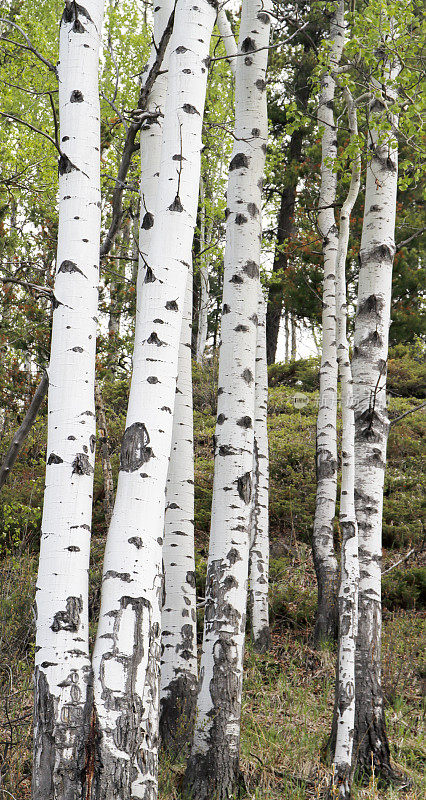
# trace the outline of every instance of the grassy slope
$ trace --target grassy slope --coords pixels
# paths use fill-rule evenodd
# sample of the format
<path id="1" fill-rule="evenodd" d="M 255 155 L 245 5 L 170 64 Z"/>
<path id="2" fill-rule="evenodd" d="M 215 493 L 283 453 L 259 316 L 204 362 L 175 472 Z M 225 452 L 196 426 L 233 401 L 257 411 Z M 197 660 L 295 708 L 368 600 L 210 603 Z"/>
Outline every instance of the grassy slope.
<path id="1" fill-rule="evenodd" d="M 331 721 L 335 656 L 331 649 L 315 652 L 310 645 L 315 602 L 315 583 L 309 545 L 315 494 L 314 466 L 316 390 L 306 371 L 301 375 L 309 403 L 300 412 L 293 409 L 294 375 L 270 390 L 271 495 L 271 610 L 274 646 L 268 656 L 257 656 L 247 647 L 241 748 L 243 775 L 240 796 L 260 800 L 296 800 L 307 797 L 320 797 L 327 782 L 327 768 L 321 760 Z M 37 563 L 36 546 L 43 478 L 44 421 L 42 417 L 28 444 L 25 452 L 3 497 L 3 526 L 5 554 L 1 563 L 0 608 L 1 751 L 4 796 L 22 800 L 30 797 L 32 673 L 34 643 L 31 608 Z M 426 579 L 422 555 L 416 554 L 384 580 L 383 680 L 387 707 L 387 718 L 394 762 L 413 782 L 405 797 L 412 800 L 426 796 L 425 770 L 424 709 L 422 698 L 426 673 L 424 660 Z M 412 547 L 421 549 L 424 487 L 421 441 L 425 428 L 425 416 L 419 413 L 408 416 L 392 428 L 389 444 L 389 466 L 386 479 L 384 519 L 385 564 L 394 563 Z M 195 389 L 196 471 L 197 586 L 202 595 L 207 551 L 212 469 L 211 439 L 214 423 L 214 383 L 210 375 L 197 373 Z M 96 476 L 97 492 L 91 574 L 92 642 L 95 630 L 103 546 L 102 481 L 98 466 Z M 125 403 L 125 383 L 105 388 L 115 466 Z M 177 799 L 184 760 L 161 765 L 161 800 Z M 354 798 L 396 798 L 396 791 L 380 791 L 372 780 L 369 787 L 355 788 Z M 420 403 L 418 399 L 391 398 L 390 413 L 392 418 Z M 279 383 L 282 377 L 273 374 L 271 383 Z M 21 554 L 14 548 L 24 538 Z M 336 525 L 336 546 L 340 538 Z"/>

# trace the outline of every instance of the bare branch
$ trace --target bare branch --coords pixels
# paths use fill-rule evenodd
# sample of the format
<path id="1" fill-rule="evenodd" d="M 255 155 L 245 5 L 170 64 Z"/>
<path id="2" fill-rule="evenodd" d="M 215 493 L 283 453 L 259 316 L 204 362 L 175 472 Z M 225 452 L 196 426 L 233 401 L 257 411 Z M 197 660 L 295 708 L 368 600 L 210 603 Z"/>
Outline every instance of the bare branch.
<path id="1" fill-rule="evenodd" d="M 0 22 L 10 25 L 19 31 L 27 43 L 26 46 L 18 42 L 12 41 L 2 36 L 0 39 L 7 42 L 28 50 L 34 54 L 49 70 L 53 72 L 56 78 L 58 77 L 57 68 L 34 47 L 31 41 L 21 27 L 11 20 L 0 17 Z"/>

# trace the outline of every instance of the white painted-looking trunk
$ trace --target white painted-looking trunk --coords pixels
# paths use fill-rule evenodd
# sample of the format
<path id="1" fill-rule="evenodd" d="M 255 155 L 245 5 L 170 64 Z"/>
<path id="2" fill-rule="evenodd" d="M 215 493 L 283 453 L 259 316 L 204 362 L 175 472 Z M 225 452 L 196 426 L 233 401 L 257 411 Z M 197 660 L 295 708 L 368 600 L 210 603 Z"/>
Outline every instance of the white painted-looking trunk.
<path id="1" fill-rule="evenodd" d="M 187 282 L 178 365 L 178 373 L 173 423 L 173 435 L 167 483 L 163 556 L 164 578 L 164 599 L 162 613 L 161 692 L 160 696 L 161 710 L 160 727 L 162 743 L 168 750 L 178 753 L 184 750 L 191 736 L 196 700 L 197 677 L 196 600 L 194 542 L 194 460 L 191 339 L 192 321 L 192 271 L 189 271 Z"/>
<path id="2" fill-rule="evenodd" d="M 106 545 L 100 618 L 94 656 L 94 687 L 100 737 L 99 755 L 102 765 L 96 790 L 102 800 L 156 799 L 157 795 L 157 769 L 161 609 L 163 577 L 161 560 L 164 529 L 165 492 L 171 447 L 179 345 L 184 301 L 196 217 L 200 168 L 201 132 L 205 98 L 210 40 L 216 14 L 215 7 L 208 1 L 178 0 L 170 52 L 159 185 L 145 275 L 138 306 L 132 378 L 115 505 Z"/>
<path id="3" fill-rule="evenodd" d="M 391 771 L 389 749 L 386 735 L 381 680 L 381 570 L 383 489 L 388 427 L 386 400 L 386 379 L 391 300 L 392 269 L 395 250 L 394 240 L 398 171 L 398 150 L 396 140 L 378 130 L 384 114 L 396 125 L 397 120 L 385 107 L 393 103 L 397 95 L 395 83 L 400 65 L 388 65 L 384 71 L 383 84 L 373 83 L 372 92 L 375 96 L 370 104 L 369 139 L 364 215 L 360 251 L 360 264 L 357 309 L 355 324 L 353 365 L 355 420 L 355 503 L 359 534 L 359 563 L 360 567 L 359 606 L 356 676 L 356 719 L 354 747 L 360 767 L 370 771 L 372 759 L 378 772 L 385 775 Z"/>
<path id="4" fill-rule="evenodd" d="M 342 430 L 342 468 L 340 506 L 340 524 L 342 535 L 340 583 L 338 603 L 339 609 L 339 627 L 336 705 L 336 741 L 334 757 L 335 772 L 334 783 L 341 800 L 350 800 L 351 769 L 355 720 L 355 659 L 358 618 L 358 594 L 359 574 L 358 551 L 358 529 L 355 511 L 354 494 L 355 465 L 354 442 L 355 428 L 353 398 L 353 386 L 347 330 L 346 265 L 350 227 L 350 215 L 358 195 L 360 184 L 361 158 L 359 149 L 353 158 L 351 182 L 348 193 L 341 210 L 336 272 L 337 355 L 341 386 Z M 345 88 L 344 93 L 351 137 L 355 142 L 358 134 L 356 109 L 349 89 Z"/>
<path id="5" fill-rule="evenodd" d="M 254 449 L 251 532 L 249 571 L 251 630 L 254 647 L 260 652 L 266 652 L 269 648 L 270 643 L 268 594 L 269 576 L 269 456 L 267 422 L 268 388 L 268 378 L 266 354 L 266 304 L 262 289 L 259 284 L 258 318 L 256 352 L 255 383 Z"/>
<path id="6" fill-rule="evenodd" d="M 229 59 L 229 66 L 234 77 L 236 76 L 237 52 L 237 46 L 230 22 L 226 14 L 225 8 L 221 8 L 217 17 L 217 26 L 224 43 L 225 51 Z"/>
<path id="7" fill-rule="evenodd" d="M 140 154 L 141 158 L 140 191 L 139 254 L 139 262 L 137 282 L 137 316 L 140 312 L 146 269 L 158 195 L 164 116 L 168 79 L 168 68 L 171 45 L 171 39 L 164 54 L 160 72 L 155 81 L 149 95 L 146 111 L 146 119 L 140 130 Z M 173 9 L 175 0 L 159 0 L 154 3 L 153 14 L 154 21 L 153 42 L 149 61 L 144 73 L 148 76 L 157 56 L 157 50 Z"/>
<path id="8" fill-rule="evenodd" d="M 199 264 L 200 278 L 200 300 L 198 316 L 198 323 L 196 353 L 197 363 L 202 363 L 207 340 L 208 329 L 209 283 L 209 275 L 208 262 L 205 251 L 206 245 L 206 235 L 205 192 L 203 177 L 200 178 L 200 199 L 201 209 L 200 232 L 200 260 Z"/>
<path id="9" fill-rule="evenodd" d="M 333 163 L 337 156 L 337 131 L 334 114 L 334 99 L 336 83 L 332 72 L 338 67 L 342 54 L 345 40 L 344 1 L 339 0 L 330 22 L 328 67 L 321 77 L 321 87 L 317 117 L 322 134 L 321 184 L 318 208 L 318 224 L 323 240 L 324 273 L 322 303 L 322 349 L 316 443 L 317 485 L 316 504 L 313 534 L 313 553 L 318 585 L 318 607 L 315 632 L 316 641 L 326 638 L 334 638 L 337 632 L 337 608 L 336 603 L 337 581 L 337 564 L 333 544 L 333 531 L 337 486 L 337 445 L 336 436 L 337 390 L 336 323 L 335 292 L 335 269 L 338 241 L 338 231 L 335 220 L 334 204 L 336 197 L 337 176 L 333 171 Z"/>
<path id="10" fill-rule="evenodd" d="M 200 684 L 194 740 L 185 780 L 186 787 L 196 800 L 204 800 L 213 796 L 221 800 L 230 796 L 238 773 L 241 705 L 252 496 L 255 393 L 255 365 L 258 313 L 262 183 L 267 139 L 267 122 L 265 81 L 270 27 L 270 3 L 262 0 L 244 0 L 242 11 L 236 77 L 235 141 L 229 172 L 226 239 L 218 389 L 218 413 L 215 438 L 215 462 L 210 543 L 207 571 L 204 634 L 200 673 Z"/>
<path id="11" fill-rule="evenodd" d="M 58 69 L 60 142 L 62 154 L 59 161 L 59 221 L 50 366 L 49 366 L 47 462 L 39 566 L 36 591 L 36 626 L 33 800 L 80 800 L 85 759 L 84 735 L 90 719 L 91 671 L 88 648 L 88 577 L 96 433 L 94 395 L 97 312 L 99 272 L 100 208 L 100 118 L 98 88 L 98 71 L 103 13 L 103 0 L 87 0 L 84 7 L 67 1 L 61 20 Z"/>

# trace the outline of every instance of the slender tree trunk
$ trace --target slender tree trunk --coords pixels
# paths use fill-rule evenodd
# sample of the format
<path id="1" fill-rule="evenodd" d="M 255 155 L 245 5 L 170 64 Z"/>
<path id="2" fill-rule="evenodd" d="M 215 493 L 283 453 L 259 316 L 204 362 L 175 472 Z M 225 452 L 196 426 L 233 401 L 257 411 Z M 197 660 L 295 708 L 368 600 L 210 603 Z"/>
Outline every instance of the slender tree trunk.
<path id="1" fill-rule="evenodd" d="M 163 560 L 165 585 L 162 620 L 161 699 L 160 733 L 163 746 L 173 755 L 177 755 L 186 749 L 191 738 L 195 714 L 197 681 L 196 593 L 195 588 L 194 525 L 194 464 L 191 341 L 192 313 L 192 274 L 188 274 L 178 365 L 178 375 L 173 424 L 173 438 L 167 482 Z"/>
<path id="2" fill-rule="evenodd" d="M 267 353 L 268 365 L 275 363 L 278 338 L 284 302 L 283 277 L 288 265 L 287 255 L 283 251 L 283 246 L 294 235 L 294 215 L 297 195 L 298 175 L 298 167 L 302 159 L 303 146 L 307 131 L 305 127 L 300 127 L 291 134 L 278 220 L 276 248 L 268 297 L 266 321 Z M 303 53 L 300 60 L 295 77 L 294 97 L 303 114 L 307 106 L 311 90 L 311 74 L 316 61 L 312 56 L 312 44 L 305 40 Z M 311 38 L 317 39 L 318 35 L 311 31 Z"/>
<path id="3" fill-rule="evenodd" d="M 314 637 L 316 643 L 326 638 L 337 638 L 337 595 L 338 571 L 333 542 L 333 523 L 335 512 L 337 485 L 337 450 L 336 431 L 337 397 L 336 317 L 335 296 L 335 270 L 338 241 L 338 231 L 335 221 L 334 206 L 336 195 L 336 175 L 333 171 L 333 163 L 337 156 L 337 132 L 334 116 L 334 99 L 336 83 L 332 73 L 339 65 L 345 41 L 344 2 L 340 0 L 330 20 L 329 48 L 329 65 L 321 78 L 321 88 L 318 112 L 318 123 L 322 132 L 321 184 L 318 213 L 318 224 L 323 240 L 324 265 L 322 326 L 323 332 L 316 447 L 317 487 L 315 516 L 313 534 L 313 554 L 318 586 L 318 606 Z"/>
<path id="4" fill-rule="evenodd" d="M 60 27 L 59 64 L 59 116 L 62 154 L 59 160 L 59 226 L 50 365 L 49 370 L 47 463 L 39 567 L 36 592 L 36 644 L 35 669 L 33 800 L 80 800 L 86 771 L 85 738 L 90 719 L 92 681 L 88 647 L 88 576 L 96 431 L 94 397 L 96 328 L 99 271 L 100 203 L 99 149 L 100 145 L 100 117 L 98 91 L 98 68 L 103 10 L 102 0 L 87 0 L 84 7 L 66 1 Z"/>
<path id="5" fill-rule="evenodd" d="M 297 323 L 294 315 L 292 314 L 290 315 L 291 327 L 291 359 L 292 361 L 296 360 L 297 354 L 297 338 L 296 340 Z"/>
<path id="6" fill-rule="evenodd" d="M 261 220 L 261 190 L 266 150 L 267 122 L 265 82 L 270 26 L 270 4 L 261 0 L 245 0 L 242 10 L 236 76 L 235 142 L 230 166 L 227 197 L 228 205 L 221 336 L 222 340 L 219 359 L 218 413 L 215 440 L 215 459 L 210 546 L 207 570 L 204 636 L 194 743 L 183 786 L 195 800 L 223 800 L 231 796 L 238 774 L 241 703 L 253 473 L 255 362 L 257 331 Z"/>
<path id="7" fill-rule="evenodd" d="M 218 13 L 217 20 L 217 26 L 223 41 L 226 53 L 229 59 L 229 64 L 232 74 L 235 79 L 236 71 L 236 65 L 237 45 L 228 16 L 227 16 L 225 8 L 221 8 Z"/>
<path id="8" fill-rule="evenodd" d="M 259 285 L 258 321 L 256 351 L 255 394 L 254 440 L 254 455 L 252 501 L 251 535 L 249 565 L 251 631 L 254 647 L 260 652 L 266 652 L 270 645 L 268 590 L 269 580 L 269 530 L 268 507 L 269 485 L 269 458 L 267 425 L 268 379 L 266 356 L 266 305 L 262 290 Z"/>
<path id="9" fill-rule="evenodd" d="M 336 264 L 337 355 L 341 386 L 342 428 L 342 471 L 340 505 L 340 524 L 342 535 L 340 585 L 338 602 L 339 610 L 339 627 L 335 717 L 336 742 L 335 740 L 333 786 L 335 795 L 344 800 L 350 800 L 351 788 L 351 772 L 355 718 L 355 659 L 358 618 L 358 596 L 359 574 L 358 551 L 358 529 L 355 511 L 354 492 L 355 468 L 354 438 L 355 430 L 352 375 L 347 334 L 346 264 L 350 225 L 350 215 L 358 195 L 360 183 L 361 159 L 359 149 L 353 158 L 351 183 L 348 194 L 341 211 L 338 250 Z M 355 142 L 358 134 L 356 109 L 349 89 L 344 89 L 351 138 Z"/>
<path id="10" fill-rule="evenodd" d="M 395 249 L 394 237 L 398 170 L 398 156 L 397 143 L 377 130 L 386 111 L 385 103 L 393 104 L 396 94 L 394 83 L 399 67 L 388 67 L 389 84 L 384 78 L 384 86 L 373 85 L 374 98 L 370 104 L 369 159 L 367 166 L 364 215 L 360 252 L 360 265 L 357 310 L 355 325 L 353 365 L 355 414 L 355 502 L 359 533 L 359 560 L 360 564 L 359 609 L 356 674 L 356 717 L 354 747 L 358 766 L 365 772 L 371 771 L 372 763 L 377 774 L 386 779 L 393 776 L 386 732 L 381 681 L 381 578 L 383 485 L 389 424 L 386 406 L 386 372 L 390 315 L 392 268 Z"/>
<path id="11" fill-rule="evenodd" d="M 200 262 L 199 266 L 200 274 L 200 297 L 198 317 L 197 340 L 197 361 L 200 365 L 202 362 L 208 334 L 208 315 L 209 293 L 209 275 L 208 266 L 204 252 L 206 245 L 205 202 L 205 192 L 203 179 L 201 176 L 200 185 Z"/>
<path id="12" fill-rule="evenodd" d="M 114 496 L 113 476 L 109 451 L 108 440 L 108 432 L 106 419 L 101 390 L 97 380 L 95 383 L 95 401 L 97 413 L 98 427 L 99 446 L 101 458 L 104 484 L 104 500 L 103 504 L 106 524 L 109 526 L 113 510 Z"/>
<path id="13" fill-rule="evenodd" d="M 13 467 L 27 437 L 36 419 L 39 410 L 46 395 L 48 388 L 48 380 L 47 373 L 44 373 L 33 397 L 27 412 L 21 425 L 15 434 L 0 467 L 0 490 L 5 483 Z"/>
<path id="14" fill-rule="evenodd" d="M 289 313 L 286 309 L 284 317 L 285 325 L 285 363 L 288 364 L 290 359 L 289 352 L 290 354 L 290 341 L 289 318 Z M 275 354 L 274 357 L 275 360 Z"/>
<path id="15" fill-rule="evenodd" d="M 179 346 L 185 291 L 196 219 L 200 166 L 201 132 L 205 98 L 210 39 L 215 19 L 215 7 L 207 1 L 178 0 L 170 52 L 160 176 L 155 214 L 148 209 L 152 231 L 144 278 L 140 280 L 132 378 L 115 505 L 106 546 L 100 618 L 94 656 L 94 681 L 98 736 L 97 772 L 94 783 L 94 797 L 98 800 L 154 800 L 157 796 L 157 773 L 161 607 L 163 581 L 161 560 L 164 531 L 164 502 L 171 445 Z"/>

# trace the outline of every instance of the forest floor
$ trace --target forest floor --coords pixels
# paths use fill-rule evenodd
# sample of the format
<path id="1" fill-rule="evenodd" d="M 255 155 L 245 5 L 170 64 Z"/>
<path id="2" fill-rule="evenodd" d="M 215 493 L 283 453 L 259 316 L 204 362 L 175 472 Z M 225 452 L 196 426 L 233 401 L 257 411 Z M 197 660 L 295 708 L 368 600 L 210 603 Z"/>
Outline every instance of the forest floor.
<path id="1" fill-rule="evenodd" d="M 272 646 L 268 655 L 255 654 L 249 641 L 246 647 L 241 749 L 242 777 L 237 797 L 244 800 L 297 800 L 323 797 L 331 772 L 324 759 L 333 710 L 335 651 L 333 644 L 313 650 L 312 633 L 316 600 L 315 579 L 309 542 L 315 491 L 314 467 L 316 391 L 314 366 L 306 365 L 295 371 L 271 372 L 269 419 L 271 459 L 271 548 L 270 595 Z M 391 428 L 384 508 L 384 570 L 404 558 L 383 580 L 383 682 L 388 733 L 394 767 L 402 775 L 402 784 L 394 788 L 379 787 L 373 774 L 368 785 L 354 784 L 353 800 L 422 800 L 426 795 L 426 749 L 425 726 L 426 698 L 426 575 L 423 525 L 424 503 L 424 450 L 421 443 L 426 427 L 425 414 L 417 411 Z M 29 800 L 31 777 L 32 675 L 34 654 L 34 622 L 32 608 L 37 566 L 37 546 L 41 509 L 44 462 L 45 417 L 41 417 L 30 437 L 24 453 L 2 495 L 0 507 L 0 536 L 4 543 L 0 563 L 0 800 Z M 214 425 L 214 387 L 209 377 L 195 373 L 195 387 L 197 591 L 203 596 L 207 549 L 212 470 L 211 437 Z M 95 477 L 94 531 L 90 577 L 91 642 L 94 642 L 105 534 L 102 523 L 102 480 L 99 465 Z M 115 470 L 124 414 L 126 384 L 104 387 Z M 177 800 L 186 757 L 184 752 L 174 763 L 162 755 L 160 771 L 160 800 Z M 423 390 L 410 396 L 401 389 L 390 403 L 390 415 L 393 419 L 422 402 Z M 306 395 L 306 406 L 296 411 L 292 396 L 301 389 Z M 339 547 L 339 530 L 336 524 L 336 546 Z M 396 387 L 400 370 L 391 384 Z"/>

